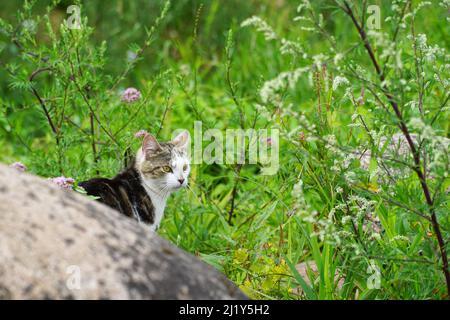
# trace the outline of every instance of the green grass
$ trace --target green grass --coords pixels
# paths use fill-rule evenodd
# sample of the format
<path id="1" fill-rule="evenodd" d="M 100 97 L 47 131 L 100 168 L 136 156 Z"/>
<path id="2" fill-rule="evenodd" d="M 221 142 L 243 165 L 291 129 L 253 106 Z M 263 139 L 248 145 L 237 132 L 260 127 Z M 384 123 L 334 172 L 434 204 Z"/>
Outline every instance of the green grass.
<path id="1" fill-rule="evenodd" d="M 395 116 L 386 114 L 377 99 L 388 105 L 367 54 L 350 19 L 331 1 L 313 1 L 314 12 L 323 14 L 325 31 L 335 36 L 340 52 L 346 52 L 341 63 L 333 64 L 334 54 L 324 34 L 302 29 L 294 17 L 309 11 L 296 12 L 298 1 L 174 1 L 164 17 L 154 24 L 164 6 L 164 2 L 126 1 L 115 0 L 100 9 L 91 1 L 82 2 L 83 29 L 79 32 L 59 28 L 68 4 L 64 1 L 46 14 L 45 0 L 16 14 L 19 5 L 13 0 L 0 3 L 0 58 L 2 70 L 0 74 L 0 160 L 5 163 L 24 162 L 32 173 L 46 177 L 66 175 L 79 181 L 100 174 L 111 178 L 122 168 L 127 148 L 135 152 L 140 142 L 132 135 L 143 128 L 167 141 L 175 128 L 186 128 L 193 134 L 194 121 L 202 120 L 204 128 L 239 128 L 242 112 L 245 128 L 280 128 L 280 168 L 275 176 L 260 175 L 261 165 L 244 165 L 237 175 L 236 165 L 202 164 L 191 167 L 190 188 L 171 195 L 159 234 L 178 246 L 196 255 L 225 274 L 253 298 L 276 299 L 442 299 L 447 294 L 436 237 L 431 224 L 411 211 L 430 215 L 419 181 L 410 169 L 405 176 L 386 183 L 379 181 L 382 164 L 398 169 L 398 163 L 373 157 L 368 171 L 362 170 L 357 159 L 351 159 L 347 169 L 334 170 L 335 160 L 341 165 L 346 156 L 367 146 L 377 156 L 384 147 L 374 145 L 360 120 L 381 137 L 399 133 Z M 448 67 L 437 72 L 434 68 L 448 63 L 448 57 L 440 57 L 434 62 L 420 61 L 425 81 L 418 80 L 412 42 L 409 38 L 411 20 L 407 20 L 407 28 L 401 29 L 391 62 L 395 62 L 399 51 L 403 67 L 389 65 L 387 76 L 407 122 L 422 115 L 409 104 L 423 91 L 425 113 L 421 119 L 434 130 L 434 136 L 425 138 L 423 150 L 430 162 L 441 149 L 433 144 L 437 137 L 449 137 L 447 87 L 435 79 L 435 73 L 448 80 Z M 415 34 L 426 33 L 429 44 L 437 45 L 448 54 L 448 9 L 434 4 L 416 13 Z M 440 164 L 430 170 L 430 187 L 436 194 L 434 205 L 445 241 L 449 239 L 450 222 L 448 198 L 448 157 L 443 154 Z M 283 72 L 315 65 L 312 56 L 327 54 L 326 69 L 309 69 L 292 87 L 286 86 L 276 94 L 277 101 L 264 103 L 259 94 L 265 83 Z M 241 22 L 254 15 L 262 17 L 277 32 L 278 40 L 267 40 L 254 27 L 240 27 Z M 370 202 L 370 212 L 380 220 L 383 231 L 376 241 L 364 227 L 367 218 L 356 195 Z M 333 77 L 346 74 L 356 99 L 365 87 L 364 103 L 357 108 L 346 95 L 346 87 L 332 88 Z M 381 7 L 383 32 L 392 37 L 398 24 L 383 20 L 394 13 L 390 1 L 373 1 Z M 138 88 L 144 97 L 129 106 L 120 101 L 120 91 L 131 86 Z M 306 54 L 281 54 L 282 38 L 298 43 Z M 379 270 L 381 278 L 380 289 L 368 288 L 371 260 Z M 53 132 L 31 86 L 38 92 L 58 127 L 57 133 Z M 308 271 L 309 280 L 303 278 L 295 266 L 303 261 L 314 262 L 319 272 Z M 140 59 L 127 70 L 127 51 L 137 51 L 144 47 Z M 371 37 L 377 58 L 383 62 L 387 46 Z M 26 20 L 40 20 L 35 34 L 21 27 Z M 335 135 L 338 147 L 336 151 L 323 141 L 329 135 Z M 352 78 L 352 67 L 364 68 L 364 79 Z M 229 224 L 229 212 L 237 180 L 234 216 Z M 30 84 L 29 77 L 33 72 L 51 64 L 53 70 L 39 72 Z M 355 218 L 353 226 L 340 222 L 347 214 Z M 352 184 L 346 177 L 349 171 L 357 177 Z M 257 105 L 263 106 L 272 116 L 263 115 Z M 354 8 L 360 17 L 361 3 L 356 1 Z M 54 38 L 46 27 L 47 22 L 55 33 Z M 412 1 L 412 7 L 416 9 L 420 1 Z M 411 165 L 412 157 L 405 157 L 404 161 Z M 20 47 L 14 44 L 13 39 L 19 39 Z M 411 87 L 408 92 L 402 78 Z M 97 148 L 94 156 L 92 140 Z"/>

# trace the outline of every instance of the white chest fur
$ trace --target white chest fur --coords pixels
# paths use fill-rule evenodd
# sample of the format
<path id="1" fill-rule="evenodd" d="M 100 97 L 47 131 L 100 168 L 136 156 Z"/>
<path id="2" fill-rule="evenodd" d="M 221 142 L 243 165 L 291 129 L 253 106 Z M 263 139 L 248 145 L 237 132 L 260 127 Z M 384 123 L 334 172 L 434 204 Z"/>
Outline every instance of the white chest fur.
<path id="1" fill-rule="evenodd" d="M 151 227 L 151 230 L 154 231 L 158 229 L 164 214 L 168 194 L 162 195 L 155 193 L 152 188 L 145 183 L 142 184 L 150 197 L 155 210 L 154 215 L 155 213 L 155 219 L 154 223 Z"/>

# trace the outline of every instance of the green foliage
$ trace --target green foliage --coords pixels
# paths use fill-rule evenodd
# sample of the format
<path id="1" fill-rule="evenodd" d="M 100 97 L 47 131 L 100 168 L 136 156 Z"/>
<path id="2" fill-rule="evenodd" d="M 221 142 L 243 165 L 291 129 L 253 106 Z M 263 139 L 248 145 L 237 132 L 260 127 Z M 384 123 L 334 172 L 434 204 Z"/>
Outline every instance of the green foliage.
<path id="1" fill-rule="evenodd" d="M 448 1 L 425 6 L 423 1 L 373 1 L 381 7 L 382 29 L 367 32 L 369 42 L 384 72 L 385 80 L 380 79 L 352 21 L 344 11 L 346 1 L 281 1 L 173 1 L 170 7 L 168 2 L 115 0 L 107 3 L 80 0 L 81 29 L 70 30 L 65 23 L 68 1 L 26 1 L 20 9 L 16 1 L 3 1 L 0 5 L 0 134 L 1 162 L 22 161 L 33 173 L 46 177 L 65 175 L 80 181 L 97 175 L 111 177 L 121 169 L 129 152 L 137 151 L 140 141 L 133 135 L 142 128 L 167 141 L 174 129 L 185 128 L 192 132 L 194 121 L 202 121 L 204 128 L 280 128 L 280 168 L 275 176 L 263 176 L 258 165 L 201 164 L 192 166 L 189 189 L 171 195 L 160 234 L 223 272 L 253 298 L 287 299 L 441 299 L 447 295 L 436 231 L 429 218 L 434 211 L 446 246 L 450 236 L 450 223 L 448 199 L 448 146 L 445 139 L 449 135 L 448 92 Z M 397 156 L 389 154 L 392 137 L 402 137 L 401 122 L 391 107 L 392 100 L 398 104 L 404 123 L 415 137 L 420 156 L 420 170 L 426 172 L 427 184 L 433 196 L 433 206 L 427 203 L 411 152 L 404 140 L 396 140 L 407 152 Z M 143 96 L 129 104 L 120 99 L 126 87 L 137 87 Z M 351 6 L 359 22 L 367 8 L 356 0 Z M 380 288 L 374 288 L 367 283 L 375 268 L 380 275 Z M 306 275 L 298 270 L 298 263 L 309 262 Z"/>

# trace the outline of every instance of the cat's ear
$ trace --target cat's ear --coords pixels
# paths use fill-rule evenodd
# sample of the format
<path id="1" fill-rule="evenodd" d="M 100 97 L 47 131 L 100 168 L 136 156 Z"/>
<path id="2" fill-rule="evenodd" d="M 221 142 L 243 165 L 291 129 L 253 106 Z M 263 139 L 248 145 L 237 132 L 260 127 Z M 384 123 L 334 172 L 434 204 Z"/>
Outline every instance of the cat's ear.
<path id="1" fill-rule="evenodd" d="M 186 130 L 184 130 L 174 138 L 171 142 L 176 148 L 183 149 L 187 149 L 190 136 L 189 132 Z"/>
<path id="2" fill-rule="evenodd" d="M 146 156 L 150 156 L 154 154 L 159 152 L 162 149 L 160 145 L 154 136 L 150 134 L 146 134 L 146 135 L 144 138 L 142 145 L 142 149 L 144 153 Z"/>

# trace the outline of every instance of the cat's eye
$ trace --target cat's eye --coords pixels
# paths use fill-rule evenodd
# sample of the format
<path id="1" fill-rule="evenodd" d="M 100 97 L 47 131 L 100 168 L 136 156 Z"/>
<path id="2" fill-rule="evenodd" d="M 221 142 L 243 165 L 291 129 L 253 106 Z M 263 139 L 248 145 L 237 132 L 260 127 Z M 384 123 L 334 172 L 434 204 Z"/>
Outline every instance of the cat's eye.
<path id="1" fill-rule="evenodd" d="M 172 172 L 172 168 L 169 166 L 163 166 L 162 169 L 163 172 L 166 173 L 170 173 Z"/>
<path id="2" fill-rule="evenodd" d="M 189 168 L 188 167 L 186 163 L 183 167 L 183 171 L 185 171 Z"/>

